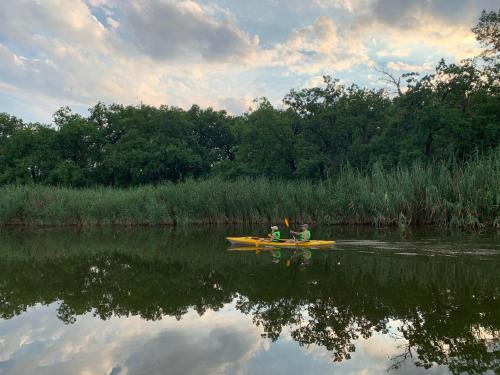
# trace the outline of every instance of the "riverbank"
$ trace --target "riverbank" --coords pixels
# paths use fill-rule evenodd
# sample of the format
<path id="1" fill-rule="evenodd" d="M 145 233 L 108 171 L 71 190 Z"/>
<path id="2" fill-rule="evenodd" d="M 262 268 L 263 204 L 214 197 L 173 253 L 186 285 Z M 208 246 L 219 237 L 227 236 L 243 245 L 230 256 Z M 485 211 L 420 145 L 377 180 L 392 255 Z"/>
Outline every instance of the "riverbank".
<path id="1" fill-rule="evenodd" d="M 289 217 L 291 222 L 303 222 L 327 224 L 366 224 L 378 226 L 396 225 L 403 226 L 429 224 L 442 226 L 482 228 L 500 226 L 500 150 L 487 156 L 479 157 L 462 166 L 448 167 L 444 163 L 426 166 L 419 164 L 406 168 L 398 168 L 388 171 L 376 168 L 368 174 L 346 169 L 336 177 L 322 182 L 269 180 L 264 178 L 227 181 L 220 179 L 192 180 L 176 184 L 172 183 L 126 189 L 101 187 L 77 189 L 48 186 L 19 186 L 9 185 L 0 187 L 0 225 L 166 225 L 189 224 L 262 223 L 282 222 L 284 217 Z"/>

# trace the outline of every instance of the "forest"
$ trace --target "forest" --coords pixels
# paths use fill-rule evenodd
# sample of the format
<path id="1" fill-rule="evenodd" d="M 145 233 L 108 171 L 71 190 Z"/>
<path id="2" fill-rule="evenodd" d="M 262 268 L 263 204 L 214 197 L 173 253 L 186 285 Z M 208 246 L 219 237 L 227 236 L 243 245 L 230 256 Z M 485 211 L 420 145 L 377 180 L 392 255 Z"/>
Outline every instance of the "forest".
<path id="1" fill-rule="evenodd" d="M 210 108 L 203 109 L 196 105 L 187 110 L 167 105 L 156 107 L 143 104 L 136 106 L 98 103 L 90 109 L 87 116 L 74 113 L 66 106 L 54 113 L 53 124 L 27 123 L 6 113 L 0 114 L 0 184 L 41 184 L 73 187 L 100 186 L 127 187 L 217 176 L 226 179 L 258 176 L 288 180 L 299 179 L 323 180 L 337 175 L 346 166 L 362 171 L 410 166 L 416 163 L 462 163 L 477 155 L 487 154 L 499 146 L 500 136 L 500 42 L 500 11 L 483 12 L 478 23 L 472 30 L 483 49 L 480 55 L 457 63 L 439 62 L 432 74 L 406 73 L 399 77 L 380 70 L 380 78 L 387 82 L 389 89 L 369 89 L 355 85 L 346 86 L 330 76 L 324 76 L 324 84 L 316 87 L 290 91 L 283 99 L 284 108 L 276 108 L 264 97 L 255 100 L 255 108 L 241 115 L 233 115 Z"/>

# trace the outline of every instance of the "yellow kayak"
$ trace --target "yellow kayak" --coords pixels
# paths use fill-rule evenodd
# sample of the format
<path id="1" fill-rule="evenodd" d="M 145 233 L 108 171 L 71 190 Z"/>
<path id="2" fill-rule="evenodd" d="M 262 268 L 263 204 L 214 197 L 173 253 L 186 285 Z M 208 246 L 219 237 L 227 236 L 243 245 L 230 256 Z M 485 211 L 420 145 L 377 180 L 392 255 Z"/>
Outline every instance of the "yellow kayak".
<path id="1" fill-rule="evenodd" d="M 263 245 L 263 247 L 249 246 L 232 246 L 227 249 L 227 251 L 231 251 L 242 252 L 254 251 L 258 252 L 263 251 L 267 251 L 271 252 L 277 250 L 276 248 L 271 245 Z M 331 248 L 327 246 L 321 246 L 313 249 L 317 250 L 330 250 Z M 308 247 L 302 246 L 303 249 L 307 251 Z"/>
<path id="2" fill-rule="evenodd" d="M 335 244 L 335 241 L 320 240 L 300 241 L 293 240 L 283 239 L 278 242 L 273 242 L 269 240 L 264 238 L 254 237 L 225 237 L 232 245 L 237 246 L 252 246 L 257 247 L 261 246 L 284 247 L 318 247 L 331 246 Z"/>

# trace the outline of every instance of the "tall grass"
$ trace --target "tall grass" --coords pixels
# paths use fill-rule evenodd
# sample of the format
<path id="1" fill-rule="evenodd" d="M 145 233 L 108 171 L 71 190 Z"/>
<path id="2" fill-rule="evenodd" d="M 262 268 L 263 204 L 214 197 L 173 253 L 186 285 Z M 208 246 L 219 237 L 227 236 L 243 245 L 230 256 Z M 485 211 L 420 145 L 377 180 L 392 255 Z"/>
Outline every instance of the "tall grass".
<path id="1" fill-rule="evenodd" d="M 292 221 L 331 224 L 371 224 L 379 226 L 392 225 L 437 224 L 443 226 L 468 226 L 478 228 L 485 226 L 500 226 L 500 149 L 486 156 L 479 156 L 461 166 L 444 164 L 425 165 L 417 163 L 407 168 L 398 168 L 388 171 L 376 166 L 371 172 L 365 173 L 347 168 L 334 178 L 322 182 L 269 180 L 264 178 L 225 181 L 221 179 L 191 180 L 182 183 L 124 189 L 102 187 L 78 189 L 44 186 L 0 186 L 0 224 L 49 225 L 142 225 L 222 223 L 262 223 L 281 222 L 285 216 Z"/>

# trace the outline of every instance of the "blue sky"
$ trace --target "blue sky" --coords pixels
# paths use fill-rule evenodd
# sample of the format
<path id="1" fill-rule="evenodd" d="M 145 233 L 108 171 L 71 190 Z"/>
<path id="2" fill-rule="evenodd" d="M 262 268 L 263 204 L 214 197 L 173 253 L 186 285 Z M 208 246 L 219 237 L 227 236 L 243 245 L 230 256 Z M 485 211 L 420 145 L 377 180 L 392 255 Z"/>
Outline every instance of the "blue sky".
<path id="1" fill-rule="evenodd" d="M 292 88 L 302 88 L 320 84 L 322 74 L 329 74 L 348 84 L 353 83 L 368 87 L 384 87 L 375 68 L 384 69 L 397 75 L 410 71 L 424 73 L 432 70 L 441 57 L 449 61 L 456 61 L 477 54 L 477 46 L 470 28 L 476 23 L 482 9 L 492 10 L 499 6 L 497 0 L 216 0 L 1 0 L 0 5 L 0 112 L 7 112 L 30 121 L 50 122 L 52 115 L 59 106 L 68 105 L 80 113 L 101 100 L 107 103 L 173 105 L 188 108 L 195 103 L 203 107 L 210 106 L 237 114 L 249 110 L 255 97 L 267 96 L 275 106 L 280 106 L 283 96 Z"/>

